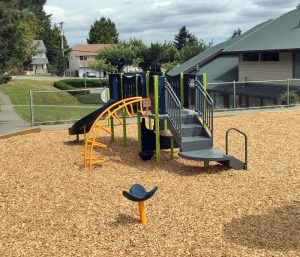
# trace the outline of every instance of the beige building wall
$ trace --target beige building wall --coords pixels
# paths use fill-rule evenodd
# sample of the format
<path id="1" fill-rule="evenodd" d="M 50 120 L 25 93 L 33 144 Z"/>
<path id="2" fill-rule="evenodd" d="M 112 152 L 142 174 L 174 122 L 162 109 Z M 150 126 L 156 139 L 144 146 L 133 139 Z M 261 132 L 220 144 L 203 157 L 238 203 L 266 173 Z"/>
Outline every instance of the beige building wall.
<path id="1" fill-rule="evenodd" d="M 277 80 L 291 78 L 293 78 L 293 54 L 290 52 L 283 52 L 279 54 L 279 61 L 246 61 L 248 62 L 243 61 L 243 56 L 241 53 L 239 56 L 239 81 L 243 81 L 248 80 L 246 81 Z"/>

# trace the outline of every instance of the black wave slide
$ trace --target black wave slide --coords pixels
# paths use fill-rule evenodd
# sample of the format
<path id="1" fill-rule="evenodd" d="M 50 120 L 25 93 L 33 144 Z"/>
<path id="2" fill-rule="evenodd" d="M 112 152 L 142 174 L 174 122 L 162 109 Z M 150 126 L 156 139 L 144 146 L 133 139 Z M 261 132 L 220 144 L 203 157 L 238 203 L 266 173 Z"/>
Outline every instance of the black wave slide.
<path id="1" fill-rule="evenodd" d="M 89 114 L 84 117 L 76 122 L 73 126 L 69 128 L 69 135 L 73 135 L 84 134 L 84 126 L 86 134 L 90 129 L 94 122 L 101 113 L 103 112 L 112 105 L 118 101 L 116 100 L 112 99 L 110 100 L 100 108 Z"/>

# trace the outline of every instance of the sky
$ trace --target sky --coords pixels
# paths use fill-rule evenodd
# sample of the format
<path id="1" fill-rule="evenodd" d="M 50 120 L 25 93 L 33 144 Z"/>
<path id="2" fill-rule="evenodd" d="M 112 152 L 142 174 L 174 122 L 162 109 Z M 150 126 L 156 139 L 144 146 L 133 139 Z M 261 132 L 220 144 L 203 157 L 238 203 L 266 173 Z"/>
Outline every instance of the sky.
<path id="1" fill-rule="evenodd" d="M 47 13 L 52 15 L 52 23 L 64 22 L 64 33 L 70 46 L 77 44 L 85 44 L 88 37 L 89 29 L 96 19 L 99 19 L 103 16 L 112 20 L 116 25 L 119 35 L 119 40 L 127 40 L 131 38 L 137 38 L 142 39 L 145 43 L 158 42 L 173 41 L 175 35 L 183 25 L 199 39 L 216 44 L 222 42 L 230 37 L 233 31 L 239 28 L 244 32 L 256 25 L 267 20 L 275 18 L 291 10 L 295 9 L 300 0 L 202 0 L 126 0 L 122 1 L 112 0 L 90 0 L 86 1 L 70 0 L 47 0 L 46 4 L 44 8 Z"/>

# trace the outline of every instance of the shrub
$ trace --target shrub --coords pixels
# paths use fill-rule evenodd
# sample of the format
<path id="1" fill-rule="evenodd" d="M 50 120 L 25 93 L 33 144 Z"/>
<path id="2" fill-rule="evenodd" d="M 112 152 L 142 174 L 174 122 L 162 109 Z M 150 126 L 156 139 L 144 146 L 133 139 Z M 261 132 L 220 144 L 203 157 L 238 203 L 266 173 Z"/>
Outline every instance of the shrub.
<path id="1" fill-rule="evenodd" d="M 296 92 L 297 91 L 290 91 L 289 94 L 289 104 L 294 104 L 298 102 L 299 102 L 299 97 Z M 279 103 L 282 105 L 287 105 L 288 103 L 288 92 L 286 92 L 280 96 L 279 99 Z"/>
<path id="2" fill-rule="evenodd" d="M 86 79 L 65 79 L 61 81 L 75 88 L 85 88 L 85 84 L 86 82 L 86 87 L 104 87 L 108 86 L 108 81 L 105 79 Z"/>

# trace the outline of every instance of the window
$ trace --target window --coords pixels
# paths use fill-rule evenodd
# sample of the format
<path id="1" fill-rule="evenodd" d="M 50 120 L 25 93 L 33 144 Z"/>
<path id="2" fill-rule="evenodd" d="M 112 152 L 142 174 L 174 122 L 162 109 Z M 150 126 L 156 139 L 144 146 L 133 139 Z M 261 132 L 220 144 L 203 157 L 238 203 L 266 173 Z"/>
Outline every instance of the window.
<path id="1" fill-rule="evenodd" d="M 80 56 L 80 61 L 86 61 L 87 60 L 87 56 Z"/>
<path id="2" fill-rule="evenodd" d="M 279 61 L 279 53 L 269 52 L 267 53 L 261 53 L 261 61 Z"/>
<path id="3" fill-rule="evenodd" d="M 257 53 L 246 53 L 244 54 L 243 55 L 243 61 L 258 61 L 259 59 L 259 54 Z"/>

